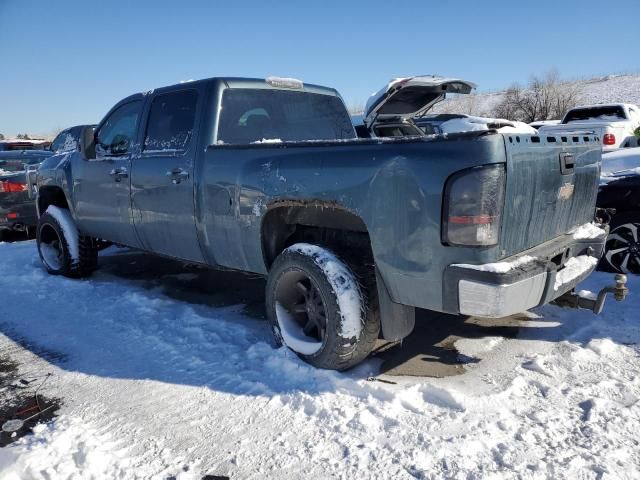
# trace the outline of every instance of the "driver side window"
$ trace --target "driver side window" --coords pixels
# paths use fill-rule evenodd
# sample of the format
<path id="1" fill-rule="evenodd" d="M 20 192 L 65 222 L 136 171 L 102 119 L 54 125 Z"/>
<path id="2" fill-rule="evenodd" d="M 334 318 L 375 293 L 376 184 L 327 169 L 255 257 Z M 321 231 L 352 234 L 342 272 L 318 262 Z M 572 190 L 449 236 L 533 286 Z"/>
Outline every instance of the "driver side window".
<path id="1" fill-rule="evenodd" d="M 96 133 L 96 154 L 97 158 L 108 156 L 121 156 L 129 153 L 136 134 L 137 123 L 142 105 L 142 100 L 136 100 L 118 107 L 107 119 Z"/>

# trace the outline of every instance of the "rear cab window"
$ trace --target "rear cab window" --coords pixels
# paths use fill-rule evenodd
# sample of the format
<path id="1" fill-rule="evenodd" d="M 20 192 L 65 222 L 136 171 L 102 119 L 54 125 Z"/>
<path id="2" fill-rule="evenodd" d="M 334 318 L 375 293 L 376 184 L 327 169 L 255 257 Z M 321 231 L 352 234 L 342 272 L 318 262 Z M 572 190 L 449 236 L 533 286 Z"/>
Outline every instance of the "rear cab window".
<path id="1" fill-rule="evenodd" d="M 590 121 L 594 120 L 601 121 L 619 121 L 627 119 L 623 106 L 594 106 L 596 107 L 580 108 L 569 111 L 562 123 L 567 123 L 575 121 Z"/>
<path id="2" fill-rule="evenodd" d="M 228 88 L 223 91 L 217 139 L 217 144 L 243 144 L 289 142 L 312 140 L 340 140 L 356 138 L 351 120 L 341 99 L 336 96 L 309 92 L 268 89 Z"/>

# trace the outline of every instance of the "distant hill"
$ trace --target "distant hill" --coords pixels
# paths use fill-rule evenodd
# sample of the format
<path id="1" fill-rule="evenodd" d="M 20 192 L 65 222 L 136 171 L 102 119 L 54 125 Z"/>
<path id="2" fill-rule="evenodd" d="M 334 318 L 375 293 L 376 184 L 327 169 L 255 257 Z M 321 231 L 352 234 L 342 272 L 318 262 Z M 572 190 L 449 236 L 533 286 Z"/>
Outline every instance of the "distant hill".
<path id="1" fill-rule="evenodd" d="M 581 104 L 610 103 L 632 103 L 640 105 L 640 74 L 626 74 L 622 75 L 611 75 L 562 83 L 577 88 Z M 482 116 L 493 116 L 493 111 L 504 95 L 504 91 L 489 93 L 483 93 L 468 95 L 461 95 L 444 101 L 434 107 L 432 113 L 461 113 Z"/>

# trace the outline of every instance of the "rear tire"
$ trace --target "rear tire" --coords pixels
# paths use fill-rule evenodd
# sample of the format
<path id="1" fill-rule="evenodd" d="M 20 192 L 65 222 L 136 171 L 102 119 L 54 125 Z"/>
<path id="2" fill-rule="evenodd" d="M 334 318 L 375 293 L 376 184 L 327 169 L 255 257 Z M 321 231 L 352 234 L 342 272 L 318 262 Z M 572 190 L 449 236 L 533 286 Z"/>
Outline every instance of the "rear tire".
<path id="1" fill-rule="evenodd" d="M 306 362 L 318 368 L 337 370 L 346 370 L 363 361 L 372 350 L 378 337 L 380 329 L 379 311 L 374 297 L 369 301 L 366 292 L 351 269 L 331 251 L 311 244 L 299 243 L 288 248 L 280 254 L 273 264 L 269 274 L 266 290 L 267 313 L 276 343 L 280 346 L 285 345 Z"/>
<path id="2" fill-rule="evenodd" d="M 55 275 L 61 275 L 73 278 L 81 278 L 90 275 L 97 267 L 98 252 L 96 242 L 93 238 L 79 234 L 69 211 L 58 207 L 52 207 L 58 209 L 53 214 L 48 210 L 39 218 L 36 237 L 39 256 L 48 273 Z"/>

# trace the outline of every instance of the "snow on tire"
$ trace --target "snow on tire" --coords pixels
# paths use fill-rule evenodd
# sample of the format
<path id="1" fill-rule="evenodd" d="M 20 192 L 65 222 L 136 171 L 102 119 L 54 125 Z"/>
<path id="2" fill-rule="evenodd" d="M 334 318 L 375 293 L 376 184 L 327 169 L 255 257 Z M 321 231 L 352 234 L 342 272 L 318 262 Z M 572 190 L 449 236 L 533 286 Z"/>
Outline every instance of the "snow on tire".
<path id="1" fill-rule="evenodd" d="M 49 273 L 55 275 L 61 275 L 78 278 L 89 275 L 97 266 L 97 248 L 95 242 L 91 237 L 81 236 L 78 231 L 72 216 L 68 210 L 51 205 L 39 218 L 36 238 L 38 251 L 41 261 Z"/>
<path id="2" fill-rule="evenodd" d="M 328 250 L 313 244 L 299 243 L 284 250 L 274 263 L 270 271 L 266 289 L 267 313 L 277 345 L 285 345 L 307 362 L 319 368 L 342 370 L 352 367 L 364 359 L 372 350 L 379 333 L 380 323 L 378 311 L 375 305 L 368 304 L 366 292 L 349 266 Z"/>

